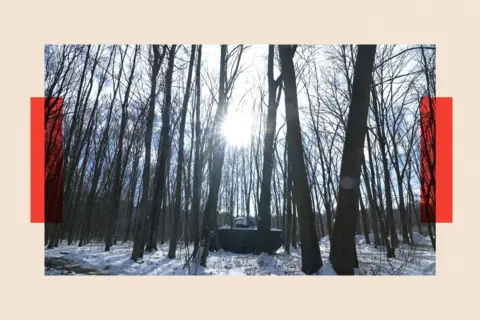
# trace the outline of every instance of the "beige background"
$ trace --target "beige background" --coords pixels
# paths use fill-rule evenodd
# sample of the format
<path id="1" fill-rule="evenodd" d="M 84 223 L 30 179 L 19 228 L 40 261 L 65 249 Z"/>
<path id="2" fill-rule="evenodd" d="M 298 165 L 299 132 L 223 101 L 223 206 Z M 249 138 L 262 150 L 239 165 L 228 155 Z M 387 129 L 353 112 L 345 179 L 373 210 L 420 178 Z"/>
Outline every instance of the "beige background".
<path id="1" fill-rule="evenodd" d="M 480 264 L 476 236 L 479 224 L 478 206 L 471 205 L 470 199 L 478 199 L 479 172 L 469 169 L 478 167 L 478 132 L 479 106 L 474 96 L 478 94 L 480 1 L 414 1 L 410 0 L 394 1 L 279 1 L 266 0 L 220 1 L 180 1 L 175 5 L 149 1 L 10 1 L 2 2 L 0 12 L 0 32 L 1 36 L 0 65 L 1 114 L 0 137 L 3 149 L 0 158 L 0 196 L 3 221 L 0 225 L 2 241 L 0 271 L 1 280 L 0 319 L 32 319 L 38 317 L 53 319 L 111 319 L 153 315 L 157 318 L 221 318 L 320 319 L 333 316 L 337 318 L 428 319 L 438 316 L 459 319 L 473 319 L 478 312 L 478 277 Z M 454 224 L 438 225 L 437 277 L 428 277 L 130 277 L 44 277 L 43 256 L 43 224 L 29 224 L 29 97 L 43 95 L 43 47 L 49 43 L 201 43 L 437 43 L 438 71 L 437 96 L 454 96 Z M 239 308 L 233 299 L 245 302 L 245 308 Z"/>

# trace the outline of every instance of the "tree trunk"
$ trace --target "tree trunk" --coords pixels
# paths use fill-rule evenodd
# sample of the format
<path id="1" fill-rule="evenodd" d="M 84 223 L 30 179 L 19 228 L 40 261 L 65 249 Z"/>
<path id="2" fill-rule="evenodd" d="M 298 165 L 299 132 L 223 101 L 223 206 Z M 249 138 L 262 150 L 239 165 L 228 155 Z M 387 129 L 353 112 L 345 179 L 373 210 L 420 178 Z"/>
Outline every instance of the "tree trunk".
<path id="1" fill-rule="evenodd" d="M 355 264 L 355 231 L 358 213 L 359 195 L 358 190 L 359 187 L 365 137 L 367 126 L 370 92 L 369 92 L 372 81 L 372 73 L 376 49 L 376 45 L 360 45 L 358 48 L 357 60 L 355 65 L 355 69 L 352 90 L 352 99 L 348 119 L 341 166 L 339 190 L 337 209 L 332 238 L 330 256 L 330 260 L 335 271 L 340 275 L 353 275 Z"/>
<path id="2" fill-rule="evenodd" d="M 286 183 L 286 213 L 287 217 L 284 230 L 285 234 L 285 251 L 290 254 L 290 246 L 292 243 L 292 226 L 293 222 L 292 209 L 292 176 L 291 169 L 290 165 L 287 160 L 287 145 L 285 148 L 285 154 L 284 158 L 285 162 L 286 178 L 287 182 Z"/>
<path id="3" fill-rule="evenodd" d="M 390 172 L 388 162 L 386 147 L 385 135 L 379 114 L 380 110 L 377 101 L 377 96 L 375 87 L 372 87 L 372 100 L 374 108 L 374 113 L 377 124 L 377 135 L 379 138 L 379 144 L 381 153 L 383 169 L 386 201 L 387 210 L 388 228 L 390 234 L 392 247 L 395 248 L 397 247 L 397 236 L 394 216 L 393 209 L 393 205 L 392 201 Z"/>
<path id="4" fill-rule="evenodd" d="M 266 122 L 266 128 L 264 137 L 263 166 L 260 198 L 259 207 L 259 218 L 257 236 L 256 254 L 264 253 L 271 253 L 269 249 L 268 242 L 271 225 L 271 183 L 273 167 L 273 162 L 274 140 L 276 129 L 276 117 L 279 97 L 276 101 L 277 90 L 281 83 L 281 78 L 274 80 L 274 45 L 269 45 L 268 64 L 267 72 L 269 93 L 268 98 L 268 110 Z M 279 89 L 279 94 L 282 92 Z"/>
<path id="5" fill-rule="evenodd" d="M 200 252 L 198 254 L 200 257 L 200 265 L 206 267 L 210 241 L 216 229 L 216 214 L 223 166 L 225 154 L 225 138 L 220 133 L 222 122 L 227 113 L 228 108 L 226 98 L 226 63 L 227 45 L 221 45 L 220 70 L 219 103 L 214 121 L 214 133 L 212 167 L 209 184 L 210 184 L 208 197 L 205 207 L 205 211 L 202 224 L 202 231 Z"/>
<path id="6" fill-rule="evenodd" d="M 371 223 L 373 231 L 373 235 L 374 239 L 373 241 L 375 246 L 377 246 L 381 245 L 378 229 L 378 222 L 376 210 L 376 200 L 373 198 L 369 179 L 368 178 L 367 168 L 365 162 L 364 162 L 362 166 L 363 166 L 363 174 L 365 186 L 366 186 L 368 203 L 369 207 L 369 213 L 372 223 Z"/>
<path id="7" fill-rule="evenodd" d="M 199 231 L 200 225 L 200 201 L 202 181 L 201 149 L 201 137 L 200 108 L 201 94 L 200 75 L 202 51 L 202 45 L 198 45 L 198 53 L 196 71 L 196 92 L 195 115 L 195 147 L 194 162 L 192 208 L 192 239 L 194 243 L 194 249 L 193 256 L 197 255 L 200 239 Z"/>
<path id="8" fill-rule="evenodd" d="M 360 209 L 361 209 L 362 223 L 363 231 L 366 241 L 367 244 L 370 244 L 369 231 L 367 216 L 366 209 L 364 204 L 363 199 L 361 195 L 361 191 L 359 187 L 358 193 L 359 191 Z"/>
<path id="9" fill-rule="evenodd" d="M 105 237 L 105 251 L 109 251 L 112 244 L 113 228 L 120 204 L 120 195 L 122 187 L 121 174 L 121 168 L 123 147 L 123 143 L 127 122 L 127 110 L 129 101 L 129 97 L 135 69 L 139 46 L 137 45 L 134 52 L 133 63 L 125 94 L 124 100 L 122 106 L 122 112 L 119 138 L 117 147 L 118 149 L 115 162 L 115 169 L 113 187 L 113 193 L 111 199 L 110 211 L 107 214 L 107 223 Z"/>
<path id="10" fill-rule="evenodd" d="M 97 190 L 101 175 L 101 171 L 105 159 L 109 134 L 111 125 L 114 103 L 120 87 L 120 81 L 118 81 L 116 87 L 114 83 L 114 90 L 112 100 L 110 104 L 105 127 L 102 133 L 102 137 L 99 145 L 99 149 L 95 157 L 95 162 L 93 176 L 90 189 L 85 206 L 85 210 L 84 227 L 82 227 L 82 231 L 80 237 L 79 246 L 82 246 L 88 239 L 91 232 L 91 223 L 94 207 L 95 199 L 98 197 Z M 121 55 L 120 66 L 118 76 L 119 78 L 123 72 L 125 55 Z M 111 50 L 114 52 L 116 47 Z"/>
<path id="11" fill-rule="evenodd" d="M 382 212 L 383 208 L 383 203 L 380 208 L 376 201 L 377 197 L 381 202 L 381 195 L 377 196 L 375 177 L 375 169 L 373 163 L 372 150 L 372 146 L 369 134 L 367 130 L 367 148 L 369 155 L 369 160 L 371 175 L 371 190 L 370 205 L 373 211 L 372 217 L 375 214 L 379 223 L 381 235 L 387 252 L 387 258 L 391 258 L 395 257 L 395 248 L 390 244 L 388 237 L 388 233 L 384 221 L 384 216 Z M 368 181 L 368 175 L 366 170 L 364 167 L 364 172 L 365 180 Z M 369 189 L 369 184 L 367 184 L 367 193 Z"/>
<path id="12" fill-rule="evenodd" d="M 170 117 L 172 100 L 171 96 L 174 66 L 174 62 L 176 49 L 176 45 L 171 45 L 169 52 L 169 57 L 168 66 L 165 83 L 165 104 L 162 111 L 162 118 L 161 141 L 158 151 L 157 164 L 157 169 L 155 175 L 156 182 L 152 206 L 149 210 L 150 212 L 150 227 L 146 249 L 148 251 L 157 250 L 157 238 L 159 223 L 159 216 L 161 213 L 157 205 L 158 201 L 161 201 L 165 196 L 165 190 L 168 163 L 170 159 L 171 146 L 170 127 Z M 161 226 L 164 228 L 165 224 Z"/>
<path id="13" fill-rule="evenodd" d="M 195 57 L 196 46 L 192 44 L 190 62 L 188 73 L 186 89 L 182 109 L 179 133 L 179 140 L 177 164 L 175 198 L 174 212 L 172 233 L 168 255 L 171 260 L 176 257 L 176 249 L 180 224 L 182 184 L 182 179 L 184 160 L 184 141 L 186 118 L 188 109 L 188 105 L 190 96 L 190 92 L 192 73 Z"/>
<path id="14" fill-rule="evenodd" d="M 279 52 L 284 83 L 286 111 L 286 116 L 288 132 L 287 138 L 288 150 L 288 157 L 292 167 L 293 179 L 293 191 L 295 204 L 298 208 L 302 262 L 302 271 L 307 274 L 314 274 L 322 267 L 322 263 L 317 235 L 315 227 L 315 217 L 313 212 L 310 191 L 305 164 L 298 107 L 296 79 L 293 58 L 296 46 L 286 45 L 279 45 Z"/>
<path id="15" fill-rule="evenodd" d="M 130 183 L 129 194 L 128 198 L 126 211 L 125 222 L 126 226 L 123 239 L 122 244 L 126 243 L 129 239 L 132 221 L 132 217 L 135 200 L 135 193 L 137 185 L 138 177 L 138 169 L 140 157 L 140 144 L 138 144 L 136 148 L 135 156 L 133 164 L 133 168 L 132 177 Z"/>
<path id="16" fill-rule="evenodd" d="M 151 143 L 152 137 L 156 94 L 157 78 L 163 57 L 165 54 L 165 47 L 163 51 L 163 55 L 160 54 L 158 45 L 153 45 L 152 48 L 154 55 L 153 59 L 150 96 L 145 135 L 145 153 L 144 166 L 142 180 L 142 196 L 139 208 L 137 210 L 137 218 L 134 237 L 134 244 L 132 252 L 131 259 L 135 261 L 143 257 L 144 249 L 144 227 L 148 208 L 149 196 L 150 174 L 151 152 Z"/>

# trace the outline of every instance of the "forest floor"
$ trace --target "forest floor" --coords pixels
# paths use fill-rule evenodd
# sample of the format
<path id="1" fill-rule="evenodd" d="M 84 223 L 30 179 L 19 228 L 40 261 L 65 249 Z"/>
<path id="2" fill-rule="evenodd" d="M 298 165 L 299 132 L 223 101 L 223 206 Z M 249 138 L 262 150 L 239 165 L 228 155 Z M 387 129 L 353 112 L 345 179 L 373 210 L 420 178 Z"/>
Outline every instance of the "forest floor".
<path id="1" fill-rule="evenodd" d="M 133 243 L 129 242 L 122 245 L 113 246 L 109 252 L 105 252 L 103 243 L 93 243 L 83 247 L 71 246 L 61 243 L 58 248 L 50 249 L 45 249 L 45 275 L 186 275 L 190 274 L 203 275 L 231 275 L 235 276 L 252 275 L 305 275 L 301 271 L 301 259 L 300 250 L 292 248 L 290 255 L 282 248 L 274 255 L 235 254 L 221 250 L 209 253 L 207 264 L 207 268 L 197 267 L 192 264 L 189 272 L 186 266 L 186 258 L 191 255 L 193 248 L 179 244 L 175 260 L 167 258 L 168 244 L 161 245 L 156 252 L 145 252 L 143 260 L 135 262 L 130 259 Z M 428 237 L 417 236 L 416 245 L 411 246 L 401 245 L 396 249 L 396 258 L 386 259 L 384 248 L 365 243 L 365 237 L 358 235 L 356 239 L 359 268 L 354 271 L 358 275 L 436 275 L 436 256 L 429 241 Z M 330 249 L 328 236 L 320 240 L 320 248 L 324 264 L 318 275 L 336 275 L 328 262 L 328 254 Z"/>
<path id="2" fill-rule="evenodd" d="M 100 270 L 84 266 L 71 260 L 60 257 L 51 257 L 45 256 L 45 274 L 48 275 L 111 275 L 110 273 Z"/>

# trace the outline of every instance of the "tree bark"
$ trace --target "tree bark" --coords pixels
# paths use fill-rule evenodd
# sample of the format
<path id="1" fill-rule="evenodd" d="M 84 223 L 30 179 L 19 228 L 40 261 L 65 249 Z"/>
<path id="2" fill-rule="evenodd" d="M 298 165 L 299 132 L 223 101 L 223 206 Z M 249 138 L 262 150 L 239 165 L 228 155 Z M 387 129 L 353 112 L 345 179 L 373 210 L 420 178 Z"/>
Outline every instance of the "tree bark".
<path id="1" fill-rule="evenodd" d="M 360 181 L 360 176 L 363 159 L 363 151 L 367 124 L 370 94 L 370 87 L 372 83 L 372 73 L 375 56 L 376 45 L 360 45 L 358 48 L 357 60 L 355 65 L 355 69 L 352 90 L 352 99 L 348 119 L 341 166 L 339 192 L 337 209 L 331 243 L 330 260 L 335 271 L 340 275 L 353 275 L 355 264 L 355 232 L 357 220 L 359 199 L 358 188 Z"/>
<path id="2" fill-rule="evenodd" d="M 139 49 L 139 45 L 136 45 L 133 58 L 133 63 L 126 90 L 122 107 L 122 112 L 119 137 L 117 149 L 118 147 L 115 163 L 115 169 L 113 185 L 113 193 L 111 199 L 110 211 L 107 214 L 107 223 L 105 237 L 105 251 L 109 251 L 112 244 L 113 231 L 115 220 L 120 204 L 120 195 L 122 186 L 121 175 L 121 168 L 123 147 L 123 143 L 127 121 L 127 111 L 131 87 L 133 80 L 137 57 Z"/>
<path id="3" fill-rule="evenodd" d="M 269 93 L 268 96 L 268 108 L 264 138 L 263 163 L 261 189 L 259 205 L 259 217 L 257 237 L 256 253 L 259 254 L 263 252 L 267 253 L 271 253 L 269 249 L 268 242 L 271 225 L 271 183 L 273 167 L 273 162 L 274 140 L 276 129 L 276 120 L 278 103 L 279 97 L 276 101 L 277 91 L 281 83 L 281 78 L 274 80 L 274 45 L 269 45 L 268 64 L 267 73 Z M 279 89 L 279 94 L 282 92 Z"/>
<path id="4" fill-rule="evenodd" d="M 176 249 L 180 224 L 182 184 L 182 179 L 184 160 L 184 140 L 186 119 L 190 94 L 192 73 L 195 57 L 196 46 L 192 44 L 189 68 L 188 72 L 186 89 L 182 109 L 179 133 L 179 140 L 177 164 L 175 198 L 173 223 L 172 234 L 170 241 L 168 256 L 171 259 L 175 258 L 176 254 Z"/>
<path id="5" fill-rule="evenodd" d="M 168 65 L 165 83 L 165 103 L 162 109 L 162 126 L 160 140 L 161 140 L 158 152 L 157 163 L 155 177 L 155 189 L 151 208 L 149 208 L 150 213 L 149 217 L 150 221 L 150 227 L 146 249 L 148 251 L 157 251 L 157 238 L 160 214 L 164 214 L 167 212 L 161 212 L 157 204 L 163 200 L 165 196 L 165 190 L 167 175 L 167 169 L 169 166 L 171 147 L 171 140 L 170 133 L 171 129 L 170 118 L 172 99 L 172 88 L 174 64 L 176 49 L 176 45 L 172 45 L 169 50 L 169 56 Z M 163 223 L 162 228 L 165 228 L 165 223 Z"/>
<path id="6" fill-rule="evenodd" d="M 284 84 L 286 111 L 288 134 L 287 138 L 289 163 L 291 162 L 293 177 L 293 191 L 295 204 L 298 208 L 298 212 L 302 261 L 302 271 L 307 274 L 314 274 L 322 267 L 322 263 L 317 235 L 315 227 L 315 217 L 313 211 L 310 192 L 304 159 L 304 153 L 302 141 L 298 105 L 296 78 L 293 59 L 296 46 L 286 45 L 279 45 L 279 51 Z"/>
<path id="7" fill-rule="evenodd" d="M 162 54 L 160 54 L 159 45 L 152 45 L 153 54 L 154 54 L 153 58 L 149 107 L 147 118 L 145 136 L 145 152 L 144 167 L 142 177 L 142 196 L 139 210 L 137 210 L 137 215 L 138 217 L 136 222 L 134 238 L 134 244 L 132 252 L 131 259 L 135 261 L 143 257 L 144 249 L 144 227 L 148 208 L 149 196 L 150 174 L 151 152 L 151 144 L 153 128 L 154 115 L 156 96 L 157 78 L 163 58 L 165 54 L 165 47 Z"/>
<path id="8" fill-rule="evenodd" d="M 212 168 L 210 173 L 209 192 L 205 207 L 205 211 L 202 224 L 202 232 L 199 256 L 200 256 L 200 265 L 206 267 L 207 260 L 209 249 L 210 241 L 214 233 L 217 228 L 216 215 L 223 166 L 225 154 L 225 137 L 220 132 L 222 122 L 227 113 L 226 88 L 226 63 L 227 45 L 221 45 L 220 69 L 219 102 L 214 121 L 214 128 Z"/>
<path id="9" fill-rule="evenodd" d="M 197 51 L 198 51 L 196 71 L 196 92 L 195 115 L 195 145 L 193 183 L 192 208 L 192 239 L 194 243 L 194 249 L 193 256 L 197 255 L 200 239 L 199 229 L 200 227 L 200 202 L 202 179 L 201 146 L 201 138 L 202 140 L 201 131 L 200 114 L 201 88 L 200 77 L 202 53 L 202 45 L 199 45 Z"/>

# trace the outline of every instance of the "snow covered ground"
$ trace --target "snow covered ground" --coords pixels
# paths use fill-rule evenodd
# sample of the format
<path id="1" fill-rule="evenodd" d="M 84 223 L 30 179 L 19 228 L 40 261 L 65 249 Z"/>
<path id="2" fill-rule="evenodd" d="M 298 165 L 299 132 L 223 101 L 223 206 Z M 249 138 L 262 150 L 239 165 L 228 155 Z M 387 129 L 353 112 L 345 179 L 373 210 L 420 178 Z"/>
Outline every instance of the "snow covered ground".
<path id="1" fill-rule="evenodd" d="M 188 269 L 184 268 L 186 260 L 193 250 L 192 246 L 186 247 L 180 244 L 177 250 L 177 258 L 171 259 L 167 258 L 168 244 L 160 246 L 158 251 L 153 253 L 145 252 L 143 260 L 139 264 L 130 260 L 133 243 L 129 243 L 112 247 L 110 252 L 105 252 L 103 244 L 90 244 L 80 248 L 76 246 L 68 246 L 62 243 L 58 248 L 50 249 L 45 249 L 45 275 L 71 275 L 94 274 L 129 275 L 189 275 Z M 366 244 L 364 236 L 359 235 L 355 238 L 357 242 L 357 252 L 360 268 L 356 270 L 356 274 L 361 275 L 436 275 L 435 254 L 427 238 L 420 235 L 414 235 L 415 241 L 419 244 L 414 246 L 400 246 L 396 251 L 397 259 L 387 259 L 383 248 L 376 248 L 372 245 Z M 289 255 L 281 247 L 274 256 L 264 255 L 256 256 L 252 254 L 235 254 L 221 250 L 217 252 L 210 252 L 207 263 L 207 268 L 191 266 L 190 274 L 203 275 L 226 275 L 233 276 L 256 275 L 304 275 L 301 271 L 301 258 L 299 250 L 292 249 Z M 320 245 L 324 266 L 319 272 L 318 275 L 335 275 L 334 271 L 328 263 L 329 244 L 328 237 L 321 238 Z"/>

